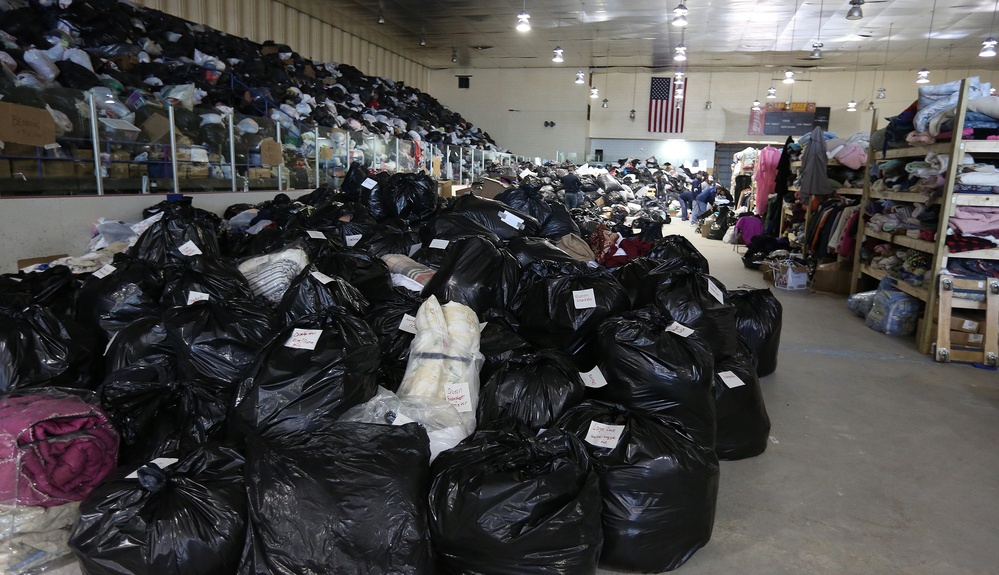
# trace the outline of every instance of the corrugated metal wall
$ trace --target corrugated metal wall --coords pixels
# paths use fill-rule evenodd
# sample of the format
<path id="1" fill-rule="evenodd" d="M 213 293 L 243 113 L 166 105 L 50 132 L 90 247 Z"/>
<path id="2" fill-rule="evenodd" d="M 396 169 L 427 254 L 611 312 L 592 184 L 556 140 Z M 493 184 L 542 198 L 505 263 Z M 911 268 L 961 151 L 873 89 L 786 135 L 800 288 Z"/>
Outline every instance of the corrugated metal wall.
<path id="1" fill-rule="evenodd" d="M 429 77 L 428 68 L 334 27 L 330 24 L 274 0 L 138 0 L 139 4 L 218 29 L 237 36 L 246 37 L 259 43 L 268 40 L 287 44 L 303 56 L 314 60 L 342 62 L 356 67 L 366 74 L 389 78 L 424 91 L 428 89 Z"/>

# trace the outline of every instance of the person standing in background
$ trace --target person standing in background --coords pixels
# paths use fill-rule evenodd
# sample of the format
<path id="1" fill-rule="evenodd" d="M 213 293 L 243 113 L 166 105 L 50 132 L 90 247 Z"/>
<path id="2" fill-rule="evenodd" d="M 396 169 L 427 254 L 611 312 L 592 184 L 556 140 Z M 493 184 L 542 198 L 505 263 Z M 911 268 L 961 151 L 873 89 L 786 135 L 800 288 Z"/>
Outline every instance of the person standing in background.
<path id="1" fill-rule="evenodd" d="M 579 206 L 581 202 L 579 197 L 582 192 L 582 186 L 580 178 L 575 172 L 575 166 L 570 166 L 566 175 L 561 178 L 564 194 L 564 202 L 567 209 L 571 210 Z"/>
<path id="2" fill-rule="evenodd" d="M 692 225 L 697 225 L 697 222 L 704 213 L 708 211 L 708 206 L 714 203 L 716 194 L 716 188 L 713 181 L 713 177 L 708 175 L 702 184 L 700 193 L 695 196 L 693 212 L 691 217 Z"/>

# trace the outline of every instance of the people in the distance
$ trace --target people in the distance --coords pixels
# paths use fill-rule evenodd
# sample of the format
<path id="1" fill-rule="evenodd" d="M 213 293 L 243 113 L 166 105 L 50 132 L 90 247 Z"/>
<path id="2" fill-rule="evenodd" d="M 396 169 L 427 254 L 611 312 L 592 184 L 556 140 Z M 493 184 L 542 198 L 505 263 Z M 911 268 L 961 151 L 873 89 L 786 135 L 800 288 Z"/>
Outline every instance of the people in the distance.
<path id="1" fill-rule="evenodd" d="M 567 209 L 571 210 L 579 206 L 581 202 L 582 184 L 580 178 L 575 172 L 575 166 L 570 166 L 566 175 L 561 178 L 561 182 L 564 190 L 564 202 Z"/>

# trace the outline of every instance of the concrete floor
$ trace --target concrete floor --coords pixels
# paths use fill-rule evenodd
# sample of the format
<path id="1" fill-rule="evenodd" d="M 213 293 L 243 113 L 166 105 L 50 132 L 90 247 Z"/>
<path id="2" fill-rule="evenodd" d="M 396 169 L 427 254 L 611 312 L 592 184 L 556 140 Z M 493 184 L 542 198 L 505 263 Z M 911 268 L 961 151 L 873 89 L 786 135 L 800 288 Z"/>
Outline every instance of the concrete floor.
<path id="1" fill-rule="evenodd" d="M 777 372 L 763 379 L 763 389 L 772 423 L 771 443 L 763 456 L 743 461 L 723 462 L 713 540 L 675 572 L 690 575 L 733 573 L 743 575 L 999 574 L 999 373 L 960 364 L 939 364 L 917 352 L 913 338 L 899 338 L 877 333 L 846 309 L 845 297 L 773 290 L 784 306 L 783 332 Z M 674 219 L 665 232 L 687 236 L 710 261 L 712 274 L 730 289 L 745 285 L 765 287 L 761 273 L 745 269 L 730 245 L 702 238 L 685 222 Z"/>

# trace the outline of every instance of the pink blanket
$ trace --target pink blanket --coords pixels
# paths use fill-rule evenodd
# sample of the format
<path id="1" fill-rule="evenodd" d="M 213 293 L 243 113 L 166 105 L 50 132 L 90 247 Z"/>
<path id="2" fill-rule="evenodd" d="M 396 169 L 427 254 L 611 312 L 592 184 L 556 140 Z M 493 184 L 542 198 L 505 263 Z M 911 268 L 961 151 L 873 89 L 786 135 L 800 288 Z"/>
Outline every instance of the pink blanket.
<path id="1" fill-rule="evenodd" d="M 957 230 L 965 235 L 983 236 L 999 236 L 999 209 L 990 207 L 956 206 L 949 222 L 950 227 Z"/>
<path id="2" fill-rule="evenodd" d="M 116 466 L 119 437 L 105 415 L 76 396 L 57 394 L 46 394 L 13 396 L 0 399 L 0 504 L 14 504 L 43 507 L 50 507 L 81 500 Z"/>

